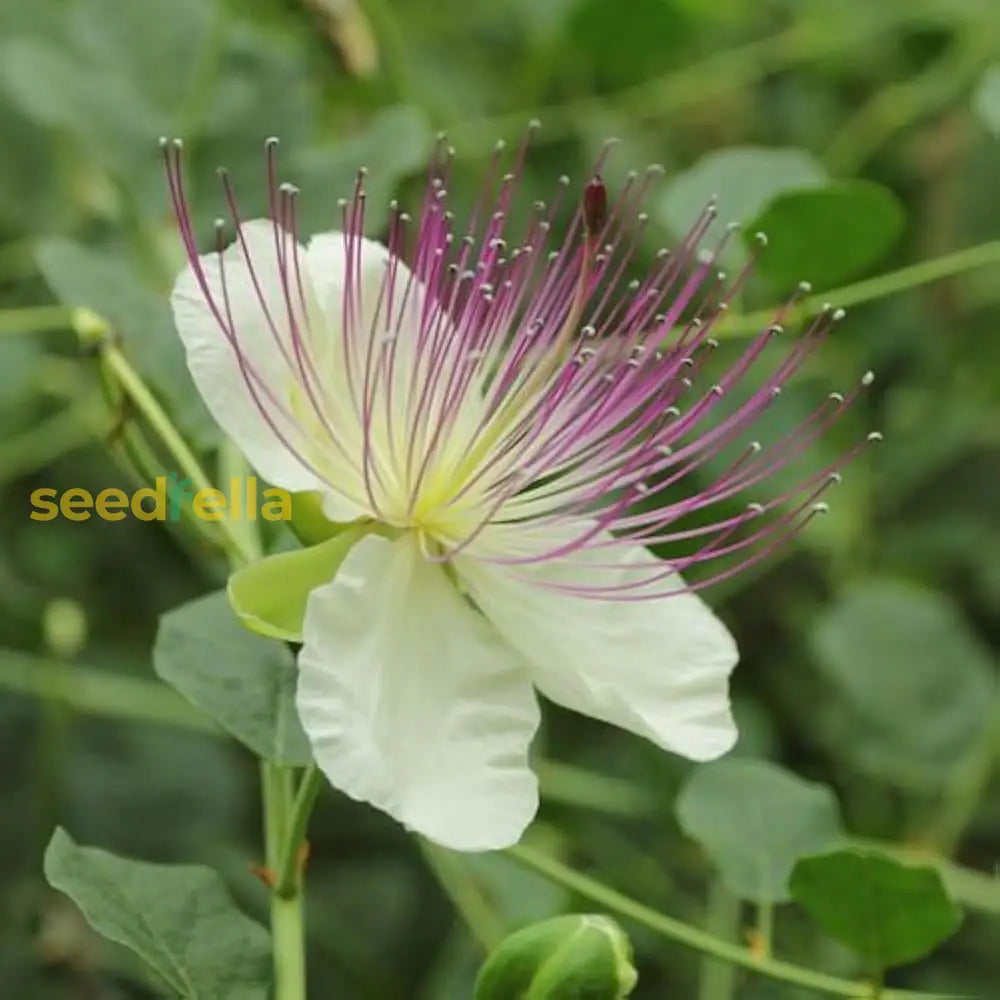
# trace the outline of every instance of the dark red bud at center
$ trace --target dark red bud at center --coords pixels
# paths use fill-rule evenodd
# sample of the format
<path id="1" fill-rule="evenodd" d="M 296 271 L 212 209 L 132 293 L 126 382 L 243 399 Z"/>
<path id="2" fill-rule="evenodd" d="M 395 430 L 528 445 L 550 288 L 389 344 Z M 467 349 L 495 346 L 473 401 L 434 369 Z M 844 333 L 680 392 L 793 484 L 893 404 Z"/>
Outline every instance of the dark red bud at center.
<path id="1" fill-rule="evenodd" d="M 595 175 L 585 188 L 583 200 L 583 209 L 585 226 L 588 236 L 597 237 L 603 230 L 607 216 L 607 193 L 606 188 L 600 176 Z"/>

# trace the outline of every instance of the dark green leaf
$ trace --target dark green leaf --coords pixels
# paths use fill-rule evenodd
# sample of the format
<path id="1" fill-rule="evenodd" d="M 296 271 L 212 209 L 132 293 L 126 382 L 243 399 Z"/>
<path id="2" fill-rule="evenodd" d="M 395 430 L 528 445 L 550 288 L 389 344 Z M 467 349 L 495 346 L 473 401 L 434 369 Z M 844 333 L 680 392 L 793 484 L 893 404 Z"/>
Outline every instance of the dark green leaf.
<path id="1" fill-rule="evenodd" d="M 767 234 L 768 247 L 759 257 L 758 270 L 782 289 L 790 288 L 803 279 L 818 287 L 829 287 L 850 278 L 879 261 L 898 240 L 905 222 L 903 206 L 891 191 L 870 181 L 850 180 L 830 184 L 822 188 L 782 192 L 771 199 L 761 213 L 748 224 L 744 236 L 745 243 L 752 246 L 757 231 Z"/>
<path id="2" fill-rule="evenodd" d="M 833 847 L 842 836 L 838 808 L 833 793 L 827 787 L 805 781 L 775 765 L 755 760 L 729 760 L 698 767 L 676 801 L 677 818 L 683 830 L 702 845 L 729 889 L 742 898 L 759 902 L 779 902 L 789 899 L 788 878 L 798 858 Z"/>
<path id="3" fill-rule="evenodd" d="M 907 866 L 881 855 L 853 850 L 842 851 L 801 859 L 793 872 L 791 882 L 792 895 L 828 933 L 861 955 L 874 972 L 919 959 L 956 931 L 961 922 L 961 914 L 946 894 L 940 876 L 934 869 Z"/>
<path id="4" fill-rule="evenodd" d="M 95 848 L 78 846 L 61 827 L 54 834 L 45 854 L 44 869 L 47 880 L 75 902 L 90 925 L 102 935 L 136 952 L 158 975 L 175 996 L 189 1000 L 265 1000 L 268 990 L 270 945 L 267 930 L 237 910 L 218 875 L 206 867 L 183 865 L 161 865 L 121 858 Z"/>
<path id="5" fill-rule="evenodd" d="M 249 632 L 234 615 L 225 591 L 219 591 L 170 611 L 161 618 L 153 653 L 154 668 L 159 675 L 261 757 L 290 765 L 303 765 L 311 761 L 311 752 L 294 707 L 296 670 L 291 652 L 282 644 Z"/>

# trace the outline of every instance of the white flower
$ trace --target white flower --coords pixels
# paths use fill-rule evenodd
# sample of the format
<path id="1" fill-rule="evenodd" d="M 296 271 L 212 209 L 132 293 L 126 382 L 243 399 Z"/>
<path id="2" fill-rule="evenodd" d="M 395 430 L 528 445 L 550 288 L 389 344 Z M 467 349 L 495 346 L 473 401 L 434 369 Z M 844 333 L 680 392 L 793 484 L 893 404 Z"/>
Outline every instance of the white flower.
<path id="1" fill-rule="evenodd" d="M 464 850 L 496 849 L 515 842 L 536 812 L 538 794 L 527 751 L 539 721 L 536 690 L 562 705 L 641 735 L 666 749 L 697 761 L 718 757 L 735 741 L 727 684 L 738 653 L 728 631 L 677 572 L 722 558 L 718 579 L 756 561 L 810 518 L 829 470 L 776 501 L 679 528 L 680 519 L 738 496 L 802 451 L 847 402 L 832 398 L 773 450 L 752 443 L 706 486 L 678 494 L 696 468 L 742 436 L 830 324 L 821 320 L 766 381 L 720 415 L 719 401 L 736 388 L 775 330 L 763 330 L 719 383 L 696 391 L 694 378 L 714 344 L 709 334 L 716 312 L 695 299 L 713 269 L 694 254 L 712 210 L 674 256 L 662 257 L 644 281 L 625 286 L 618 280 L 632 248 L 622 229 L 637 200 L 628 192 L 607 212 L 603 184 L 592 180 L 565 240 L 551 251 L 550 210 L 537 206 L 522 236 L 508 233 L 509 176 L 463 239 L 446 210 L 443 180 L 434 169 L 417 227 L 393 207 L 387 247 L 361 237 L 364 201 L 361 184 L 343 210 L 342 230 L 298 241 L 293 187 L 272 189 L 272 219 L 241 222 L 226 182 L 236 236 L 225 251 L 199 257 L 181 182 L 178 146 L 166 145 L 169 176 L 190 264 L 177 280 L 171 302 L 192 375 L 215 418 L 265 478 L 292 491 L 318 491 L 329 519 L 371 524 L 329 581 L 309 596 L 302 632 L 298 708 L 319 765 L 333 785 L 441 844 Z M 685 553 L 662 563 L 645 546 L 686 543 Z M 792 498 L 791 511 L 770 522 L 760 514 Z"/>

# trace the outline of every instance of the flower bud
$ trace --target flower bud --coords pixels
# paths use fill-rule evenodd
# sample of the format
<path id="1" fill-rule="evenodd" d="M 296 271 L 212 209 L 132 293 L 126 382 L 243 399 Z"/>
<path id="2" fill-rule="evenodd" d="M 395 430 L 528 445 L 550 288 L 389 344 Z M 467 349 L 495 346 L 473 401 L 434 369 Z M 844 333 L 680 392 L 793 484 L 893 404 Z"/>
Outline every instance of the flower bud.
<path id="1" fill-rule="evenodd" d="M 628 938 L 615 922 L 605 916 L 581 914 L 558 917 L 528 926 L 507 937 L 488 957 L 477 978 L 473 1000 L 622 1000 L 631 994 L 637 982 L 637 974 L 632 962 L 632 951 Z"/>

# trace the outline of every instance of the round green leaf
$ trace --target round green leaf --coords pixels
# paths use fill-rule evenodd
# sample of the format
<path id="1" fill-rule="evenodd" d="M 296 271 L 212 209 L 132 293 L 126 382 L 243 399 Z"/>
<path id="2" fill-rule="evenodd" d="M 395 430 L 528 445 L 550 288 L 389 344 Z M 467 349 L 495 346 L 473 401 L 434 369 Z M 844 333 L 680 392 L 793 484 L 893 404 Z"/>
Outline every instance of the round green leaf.
<path id="1" fill-rule="evenodd" d="M 267 930 L 237 910 L 217 873 L 201 866 L 152 864 L 118 857 L 99 849 L 78 846 L 61 827 L 53 835 L 44 857 L 44 871 L 49 883 L 75 901 L 89 924 L 102 935 L 134 951 L 155 971 L 174 996 L 189 1000 L 266 1000 L 270 978 L 270 942 Z"/>
<path id="2" fill-rule="evenodd" d="M 757 231 L 767 234 L 768 246 L 760 256 L 757 269 L 781 288 L 789 288 L 804 279 L 819 287 L 830 287 L 863 271 L 880 260 L 897 242 L 905 222 L 904 208 L 894 194 L 886 188 L 867 180 L 850 180 L 830 184 L 822 188 L 781 192 L 772 198 L 762 212 L 747 226 L 743 241 L 752 245 Z"/>
<path id="3" fill-rule="evenodd" d="M 818 667 L 836 694 L 816 718 L 819 734 L 842 757 L 869 774 L 902 785 L 929 789 L 942 782 L 981 736 L 996 689 L 991 658 L 951 601 L 943 595 L 891 580 L 873 580 L 849 589 L 819 618 L 812 637 Z"/>
<path id="4" fill-rule="evenodd" d="M 299 643 L 307 599 L 312 590 L 333 580 L 336 571 L 352 546 L 365 533 L 366 528 L 351 526 L 319 544 L 276 554 L 250 564 L 236 571 L 229 579 L 227 590 L 232 607 L 247 628 L 266 636 Z"/>
<path id="5" fill-rule="evenodd" d="M 796 866 L 791 879 L 792 895 L 826 932 L 862 956 L 874 972 L 912 961 L 925 955 L 956 931 L 961 922 L 961 913 L 948 897 L 938 873 L 932 868 L 908 866 L 881 855 L 855 850 L 843 850 L 802 859 Z"/>
<path id="6" fill-rule="evenodd" d="M 729 760 L 699 767 L 677 797 L 676 812 L 680 827 L 706 851 L 725 885 L 739 897 L 761 903 L 780 902 L 789 899 L 788 878 L 798 858 L 828 849 L 838 842 L 842 833 L 836 799 L 830 789 L 801 779 L 776 765 L 755 760 Z"/>

